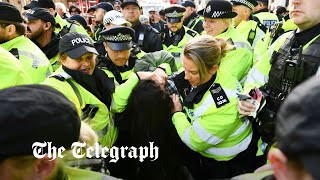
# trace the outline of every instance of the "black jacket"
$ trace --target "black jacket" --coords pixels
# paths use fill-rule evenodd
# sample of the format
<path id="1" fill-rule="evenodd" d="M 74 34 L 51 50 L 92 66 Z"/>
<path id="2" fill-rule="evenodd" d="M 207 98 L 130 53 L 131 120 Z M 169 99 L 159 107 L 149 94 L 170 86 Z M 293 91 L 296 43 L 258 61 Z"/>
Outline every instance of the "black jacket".
<path id="1" fill-rule="evenodd" d="M 132 28 L 135 30 L 135 38 L 134 36 L 133 42 L 134 42 L 139 45 L 142 50 L 143 51 L 147 53 L 149 52 L 153 52 L 158 51 L 163 49 L 162 44 L 161 37 L 160 39 L 159 32 L 155 29 L 153 28 L 149 25 L 141 24 L 139 21 L 138 24 Z"/>

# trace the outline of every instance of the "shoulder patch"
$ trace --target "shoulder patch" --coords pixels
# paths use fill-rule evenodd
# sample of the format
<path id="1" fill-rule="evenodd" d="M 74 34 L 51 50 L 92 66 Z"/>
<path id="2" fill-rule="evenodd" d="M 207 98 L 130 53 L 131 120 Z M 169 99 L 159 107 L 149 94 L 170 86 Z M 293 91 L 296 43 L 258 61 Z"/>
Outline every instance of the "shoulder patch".
<path id="1" fill-rule="evenodd" d="M 226 94 L 223 89 L 220 85 L 221 84 L 216 83 L 210 88 L 210 92 L 215 103 L 217 108 L 219 108 L 229 103 L 230 102 Z"/>
<path id="2" fill-rule="evenodd" d="M 198 33 L 192 30 L 187 30 L 187 33 L 193 37 L 195 37 L 197 34 Z"/>

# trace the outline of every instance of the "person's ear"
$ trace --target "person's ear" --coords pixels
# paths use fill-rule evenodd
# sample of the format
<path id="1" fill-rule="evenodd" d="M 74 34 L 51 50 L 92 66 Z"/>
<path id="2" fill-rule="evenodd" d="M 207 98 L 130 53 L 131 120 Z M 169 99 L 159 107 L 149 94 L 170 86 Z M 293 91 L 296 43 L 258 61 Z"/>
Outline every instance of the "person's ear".
<path id="1" fill-rule="evenodd" d="M 46 30 L 50 29 L 51 25 L 51 22 L 46 22 L 45 25 L 44 29 L 45 27 L 45 31 Z"/>
<path id="2" fill-rule="evenodd" d="M 276 179 L 281 179 L 286 180 L 287 178 L 287 166 L 288 160 L 284 153 L 279 149 L 277 148 L 275 148 L 271 150 L 270 151 L 268 154 L 268 159 L 270 162 L 273 168 Z"/>
<path id="3" fill-rule="evenodd" d="M 209 74 L 214 75 L 217 71 L 219 66 L 217 64 L 215 65 L 209 70 Z"/>
<path id="4" fill-rule="evenodd" d="M 11 36 L 16 33 L 16 29 L 15 25 L 11 24 L 5 27 L 5 28 L 7 32 L 8 35 Z"/>
<path id="5" fill-rule="evenodd" d="M 50 8 L 48 9 L 53 16 L 55 16 L 55 10 L 52 8 Z"/>
<path id="6" fill-rule="evenodd" d="M 34 170 L 36 174 L 37 177 L 39 177 L 39 179 L 48 179 L 48 177 L 52 175 L 57 165 L 57 159 L 52 159 L 50 158 L 46 155 L 45 157 L 36 160 L 34 166 Z"/>

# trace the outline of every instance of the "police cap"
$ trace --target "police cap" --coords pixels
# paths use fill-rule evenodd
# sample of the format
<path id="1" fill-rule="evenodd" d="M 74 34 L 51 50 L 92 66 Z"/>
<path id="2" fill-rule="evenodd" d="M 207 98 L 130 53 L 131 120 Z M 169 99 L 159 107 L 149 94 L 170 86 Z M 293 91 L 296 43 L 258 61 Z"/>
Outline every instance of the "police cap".
<path id="1" fill-rule="evenodd" d="M 124 0 L 122 4 L 121 3 L 121 8 L 124 8 L 126 6 L 132 4 L 130 5 L 135 5 L 139 7 L 140 8 L 141 7 L 138 1 L 139 0 Z"/>
<path id="2" fill-rule="evenodd" d="M 22 15 L 21 14 L 19 10 L 14 6 L 8 3 L 4 2 L 0 2 L 0 12 L 1 12 L 0 16 L 0 20 L 10 21 L 13 22 L 17 22 L 22 23 L 23 21 Z"/>
<path id="3" fill-rule="evenodd" d="M 83 34 L 82 34 L 75 32 L 70 32 L 63 36 L 59 42 L 59 53 L 66 53 L 69 57 L 73 59 L 77 59 L 83 55 L 87 53 L 93 53 L 98 55 L 98 53 L 95 48 L 89 37 Z"/>
<path id="4" fill-rule="evenodd" d="M 37 7 L 42 8 L 51 8 L 55 9 L 55 5 L 53 1 L 54 0 L 31 0 L 31 1 L 28 5 L 24 6 L 24 8 L 25 10 Z"/>
<path id="5" fill-rule="evenodd" d="M 114 8 L 112 4 L 108 2 L 102 2 L 96 5 L 91 7 L 91 8 L 95 10 L 99 8 L 103 9 L 107 12 L 112 11 L 110 10 L 114 10 Z"/>
<path id="6" fill-rule="evenodd" d="M 70 149 L 73 142 L 77 142 L 79 138 L 81 121 L 78 114 L 75 105 L 60 92 L 53 88 L 45 85 L 26 85 L 22 86 L 17 86 L 1 90 L 0 95 L 0 161 L 13 156 L 26 155 L 33 155 L 33 150 L 32 146 L 34 142 L 52 142 L 52 146 Z M 47 153 L 47 148 L 42 148 L 43 153 Z"/>
<path id="7" fill-rule="evenodd" d="M 230 2 L 234 5 L 243 5 L 249 7 L 252 11 L 254 7 L 258 5 L 257 1 L 255 0 L 231 0 Z"/>
<path id="8" fill-rule="evenodd" d="M 198 14 L 204 17 L 209 18 L 233 18 L 238 15 L 237 14 L 237 13 L 232 11 L 232 5 L 229 1 L 223 0 L 212 0 L 207 3 L 205 8 L 202 10 L 198 12 Z"/>
<path id="9" fill-rule="evenodd" d="M 119 26 L 118 27 L 114 27 L 103 31 L 99 34 L 103 37 L 104 40 L 107 44 L 110 49 L 115 51 L 126 50 L 130 50 L 132 47 L 132 37 L 133 37 L 135 32 L 134 31 L 132 28 Z"/>
<path id="10" fill-rule="evenodd" d="M 25 15 L 29 21 L 31 20 L 35 20 L 40 19 L 46 22 L 50 22 L 54 27 L 56 23 L 54 16 L 46 9 L 44 8 L 32 8 L 27 10 Z"/>
<path id="11" fill-rule="evenodd" d="M 167 22 L 174 23 L 181 22 L 181 20 L 183 16 L 185 11 L 186 11 L 185 7 L 184 7 L 180 5 L 174 5 L 170 6 L 165 9 L 164 8 L 165 17 L 167 18 Z"/>
<path id="12" fill-rule="evenodd" d="M 196 8 L 196 6 L 194 2 L 188 0 L 183 2 L 182 1 L 181 5 L 186 8 L 189 7 Z"/>

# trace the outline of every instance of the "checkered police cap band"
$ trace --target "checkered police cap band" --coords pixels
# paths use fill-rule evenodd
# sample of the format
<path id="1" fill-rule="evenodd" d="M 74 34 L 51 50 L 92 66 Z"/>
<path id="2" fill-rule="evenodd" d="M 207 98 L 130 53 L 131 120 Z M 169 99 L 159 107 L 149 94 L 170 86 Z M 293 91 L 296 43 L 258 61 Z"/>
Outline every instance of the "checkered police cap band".
<path id="1" fill-rule="evenodd" d="M 183 13 L 179 13 L 176 11 L 175 11 L 171 13 L 166 13 L 165 16 L 169 18 L 179 18 L 183 16 L 184 14 Z"/>
<path id="2" fill-rule="evenodd" d="M 224 14 L 229 13 L 226 11 L 213 11 L 211 17 L 213 18 L 217 18 Z M 206 13 L 210 13 L 211 11 L 211 5 L 209 5 L 206 9 Z"/>
<path id="3" fill-rule="evenodd" d="M 117 42 L 127 42 L 132 40 L 132 38 L 130 34 L 125 34 L 119 33 L 116 35 L 107 35 L 105 38 L 106 41 Z"/>
<path id="4" fill-rule="evenodd" d="M 243 4 L 247 6 L 251 9 L 253 9 L 255 6 L 251 3 L 246 0 L 233 0 L 230 2 L 237 2 Z"/>

